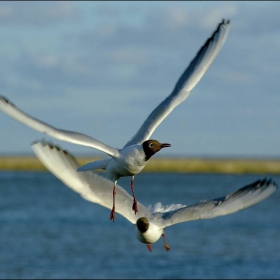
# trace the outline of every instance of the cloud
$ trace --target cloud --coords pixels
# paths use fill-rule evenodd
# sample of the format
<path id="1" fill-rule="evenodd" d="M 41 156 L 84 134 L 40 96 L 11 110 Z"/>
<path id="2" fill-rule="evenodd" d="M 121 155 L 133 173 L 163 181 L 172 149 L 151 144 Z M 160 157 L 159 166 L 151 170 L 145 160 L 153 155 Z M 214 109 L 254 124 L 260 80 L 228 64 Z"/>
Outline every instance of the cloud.
<path id="1" fill-rule="evenodd" d="M 55 25 L 59 23 L 71 20 L 76 20 L 80 17 L 79 11 L 75 9 L 73 3 L 65 1 L 59 2 L 43 2 L 30 1 L 32 2 L 24 1 L 23 2 L 19 1 L 14 2 L 12 1 L 5 1 L 0 3 L 0 24 L 17 25 L 24 25 L 36 27 L 41 27 L 49 25 Z"/>
<path id="2" fill-rule="evenodd" d="M 264 55 L 263 50 L 268 48 L 268 40 L 255 36 L 253 41 L 245 36 L 252 36 L 248 28 L 255 19 L 248 11 L 258 11 L 262 6 L 245 5 L 233 2 L 212 4 L 206 13 L 204 9 L 192 9 L 188 3 L 167 4 L 163 3 L 152 3 L 146 11 L 144 21 L 136 26 L 125 20 L 119 20 L 113 23 L 89 25 L 82 29 L 76 30 L 68 29 L 62 33 L 60 46 L 68 45 L 67 47 L 46 52 L 24 49 L 17 57 L 15 70 L 19 76 L 36 84 L 47 84 L 51 83 L 69 87 L 84 88 L 104 86 L 105 87 L 122 87 L 126 88 L 135 87 L 165 89 L 166 94 L 171 91 L 180 75 L 194 56 L 197 51 L 214 29 L 223 16 L 232 18 L 232 30 L 223 50 L 208 75 L 221 84 L 251 84 L 260 80 L 261 70 L 258 74 L 258 69 L 265 69 L 272 74 L 279 71 L 279 66 L 273 56 L 279 46 L 276 38 L 274 44 L 269 46 L 272 51 Z M 38 17 L 44 12 L 46 18 L 51 14 L 50 10 L 55 10 L 53 17 L 57 16 L 61 13 L 67 18 L 75 15 L 76 11 L 69 2 L 56 2 L 56 5 L 43 2 L 45 6 L 36 5 Z M 108 16 L 124 17 L 125 8 L 99 4 L 95 6 L 97 12 L 96 17 Z M 10 5 L 14 10 L 14 14 L 21 8 L 15 5 Z M 267 5 L 266 10 L 272 12 L 272 5 Z M 270 35 L 270 28 L 267 33 L 263 33 L 264 38 Z M 271 14 L 272 22 L 277 18 Z M 31 13 L 34 17 L 35 4 Z M 136 7 L 130 4 L 127 9 Z M 240 24 L 246 19 L 247 24 Z M 227 75 L 220 75 L 222 71 Z M 251 68 L 255 68 L 254 73 Z M 266 25 L 265 21 L 262 26 Z M 230 69 L 226 68 L 231 65 Z"/>
<path id="3" fill-rule="evenodd" d="M 245 35 L 251 37 L 259 36 L 259 37 L 277 33 L 279 34 L 279 27 L 278 29 L 279 21 L 278 14 L 280 7 L 280 2 L 264 1 L 259 2 L 247 2 L 242 4 L 236 5 L 237 12 L 236 13 L 236 20 L 235 24 L 241 35 Z"/>
<path id="4" fill-rule="evenodd" d="M 243 88 L 250 87 L 255 83 L 259 83 L 266 87 L 262 80 L 262 69 L 267 69 L 272 83 L 275 76 L 279 71 L 279 67 L 273 56 L 279 46 L 276 42 L 269 48 L 273 50 L 264 55 L 263 51 L 271 40 L 263 40 L 257 36 L 254 37 L 253 52 L 252 43 L 246 36 L 249 31 L 243 25 L 237 24 L 247 17 L 247 25 L 251 26 L 250 19 L 249 6 L 245 6 L 244 11 L 237 4 L 230 2 L 211 5 L 206 13 L 203 9 L 192 9 L 185 3 L 174 5 L 168 4 L 153 3 L 145 14 L 143 22 L 135 26 L 126 20 L 119 20 L 105 24 L 88 25 L 79 30 L 70 28 L 63 32 L 60 37 L 60 46 L 68 46 L 47 51 L 22 50 L 14 62 L 14 70 L 18 78 L 27 86 L 30 80 L 30 90 L 35 92 L 39 88 L 42 95 L 51 88 L 64 87 L 68 89 L 123 88 L 123 93 L 128 95 L 133 87 L 142 90 L 144 95 L 148 95 L 153 91 L 152 99 L 157 100 L 157 94 L 166 96 L 173 88 L 177 80 L 201 46 L 211 34 L 223 15 L 233 19 L 230 35 L 224 47 L 215 64 L 207 74 L 209 83 L 199 85 L 202 91 L 206 85 L 208 90 L 216 91 L 217 84 L 232 91 L 242 86 Z M 96 7 L 98 12 L 97 17 L 108 16 L 122 17 L 125 9 L 110 7 L 99 3 Z M 63 7 L 63 2 L 56 6 L 58 14 Z M 75 12 L 74 7 L 70 11 Z M 55 88 L 52 92 L 56 92 Z"/>
<path id="5" fill-rule="evenodd" d="M 231 29 L 227 40 L 219 56 L 185 103 L 174 111 L 155 132 L 155 137 L 164 139 L 167 135 L 171 142 L 178 143 L 178 131 L 182 132 L 180 143 L 196 144 L 195 138 L 210 137 L 218 149 L 221 145 L 221 139 L 242 139 L 241 135 L 247 132 L 256 138 L 262 133 L 273 135 L 279 116 L 277 105 L 280 101 L 278 96 L 280 67 L 278 61 L 280 43 L 278 2 L 164 2 L 109 2 L 58 2 L 0 2 L 0 16 L 2 45 L 0 55 L 0 88 L 2 93 L 13 100 L 32 114 L 37 112 L 37 116 L 55 125 L 57 120 L 62 121 L 59 115 L 51 112 L 61 112 L 66 123 L 60 123 L 59 127 L 77 126 L 71 128 L 80 131 L 80 123 L 85 132 L 94 130 L 93 136 L 98 135 L 98 139 L 103 138 L 108 144 L 123 143 L 131 136 L 155 106 L 170 93 L 179 77 L 202 45 L 211 34 L 222 18 L 231 18 Z M 112 119 L 126 124 L 118 134 L 120 128 Z M 43 106 L 49 119 L 45 119 L 39 110 Z M 72 25 L 72 21 L 80 19 L 79 24 Z M 197 146 L 194 151 L 199 151 L 202 146 Z M 222 136 L 215 139 L 215 132 Z M 225 150 L 229 150 L 230 142 Z M 127 115 L 131 116 L 128 122 Z"/>

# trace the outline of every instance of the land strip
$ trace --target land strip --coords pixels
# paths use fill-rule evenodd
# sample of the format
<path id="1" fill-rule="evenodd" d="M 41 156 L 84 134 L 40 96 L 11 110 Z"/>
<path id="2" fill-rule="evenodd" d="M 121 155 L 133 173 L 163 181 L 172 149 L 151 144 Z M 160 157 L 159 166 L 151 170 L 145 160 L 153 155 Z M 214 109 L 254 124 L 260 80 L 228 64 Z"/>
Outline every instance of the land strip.
<path id="1" fill-rule="evenodd" d="M 280 174 L 280 160 L 272 159 L 215 159 L 193 158 L 153 158 L 148 163 L 143 171 L 146 172 L 171 172 L 194 173 L 230 173 L 234 174 L 255 173 Z M 36 157 L 20 156 L 0 156 L 0 170 L 13 171 L 45 171 L 46 169 Z M 77 160 L 80 165 L 100 159 L 101 158 L 91 158 L 79 157 Z"/>

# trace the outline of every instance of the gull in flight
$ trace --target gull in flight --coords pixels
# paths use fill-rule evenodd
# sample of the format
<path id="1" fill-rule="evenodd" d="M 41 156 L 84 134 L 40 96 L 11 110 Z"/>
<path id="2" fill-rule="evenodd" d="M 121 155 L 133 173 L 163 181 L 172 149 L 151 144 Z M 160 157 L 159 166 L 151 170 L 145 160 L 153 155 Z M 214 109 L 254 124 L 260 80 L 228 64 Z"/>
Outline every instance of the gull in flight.
<path id="1" fill-rule="evenodd" d="M 80 133 L 59 129 L 45 123 L 29 115 L 22 111 L 6 98 L 0 95 L 0 109 L 5 113 L 16 120 L 38 131 L 60 140 L 94 148 L 106 153 L 111 157 L 88 163 L 78 168 L 77 171 L 86 171 L 98 169 L 102 169 L 106 171 L 107 177 L 114 182 L 113 193 L 113 206 L 110 215 L 111 220 L 115 221 L 115 207 L 116 185 L 119 178 L 125 176 L 131 176 L 131 188 L 133 195 L 133 204 L 132 208 L 136 214 L 138 210 L 136 197 L 134 193 L 134 176 L 143 170 L 149 159 L 163 148 L 172 146 L 167 143 L 161 143 L 156 140 L 148 140 L 158 126 L 172 111 L 177 106 L 184 101 L 212 64 L 222 48 L 229 32 L 230 21 L 222 20 L 218 25 L 212 36 L 208 38 L 177 82 L 172 93 L 154 109 L 136 133 L 125 145 L 122 149 L 113 148 L 89 136 Z"/>
<path id="2" fill-rule="evenodd" d="M 116 187 L 118 191 L 117 201 L 119 202 L 119 206 L 115 211 L 123 216 L 135 226 L 135 231 L 137 239 L 141 242 L 146 244 L 149 250 L 152 251 L 152 243 L 156 243 L 163 236 L 164 246 L 167 251 L 170 249 L 165 239 L 164 229 L 175 224 L 194 220 L 214 218 L 218 216 L 227 215 L 244 209 L 252 206 L 267 198 L 275 192 L 277 188 L 276 183 L 271 180 L 263 179 L 246 186 L 226 196 L 210 200 L 205 200 L 189 206 L 178 204 L 174 204 L 164 208 L 159 202 L 154 206 L 152 211 L 140 203 L 138 203 L 138 211 L 136 215 L 131 211 L 131 206 L 130 202 L 132 198 L 123 188 L 118 185 Z M 37 141 L 32 144 L 32 148 L 36 155 L 46 168 L 67 186 L 87 200 L 110 209 L 111 205 L 111 182 L 95 173 L 91 172 L 77 173 L 76 170 L 78 166 L 74 157 L 68 152 L 45 141 Z"/>

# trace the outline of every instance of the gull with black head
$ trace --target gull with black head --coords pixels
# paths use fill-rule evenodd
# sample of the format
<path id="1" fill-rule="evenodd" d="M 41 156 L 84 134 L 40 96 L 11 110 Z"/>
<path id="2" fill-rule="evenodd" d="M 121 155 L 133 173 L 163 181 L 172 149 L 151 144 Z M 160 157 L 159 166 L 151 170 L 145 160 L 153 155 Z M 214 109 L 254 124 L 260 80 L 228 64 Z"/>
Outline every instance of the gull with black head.
<path id="1" fill-rule="evenodd" d="M 119 207 L 115 210 L 122 216 L 135 225 L 135 230 L 136 238 L 141 242 L 147 245 L 148 250 L 152 252 L 152 244 L 157 242 L 162 236 L 165 248 L 168 252 L 170 248 L 165 239 L 165 228 L 179 223 L 197 220 L 214 218 L 219 216 L 228 215 L 252 206 L 262 201 L 272 195 L 277 190 L 277 184 L 270 179 L 265 179 L 254 182 L 241 188 L 234 192 L 225 196 L 214 199 L 204 200 L 192 205 L 172 204 L 165 207 L 159 202 L 152 207 L 148 208 L 138 202 L 139 210 L 135 216 L 131 210 L 131 206 L 130 202 L 132 198 L 123 188 L 117 185 L 118 196 L 116 197 Z M 104 178 L 93 172 L 85 172 L 79 173 L 75 171 L 78 165 L 74 157 L 68 152 L 60 148 L 45 141 L 40 141 L 32 143 L 32 148 L 36 155 L 49 171 L 51 172 L 67 186 L 81 195 L 84 199 L 110 209 L 111 205 L 111 182 Z"/>
<path id="2" fill-rule="evenodd" d="M 35 118 L 27 114 L 18 108 L 4 96 L 0 96 L 0 109 L 5 113 L 20 122 L 38 131 L 60 140 L 80 145 L 92 147 L 106 153 L 111 157 L 89 163 L 77 169 L 79 171 L 86 171 L 100 169 L 105 170 L 108 178 L 114 182 L 113 193 L 113 205 L 110 216 L 110 220 L 115 220 L 115 207 L 116 185 L 119 178 L 125 176 L 131 176 L 131 187 L 133 194 L 133 209 L 136 215 L 138 210 L 136 197 L 134 193 L 134 176 L 143 170 L 149 159 L 163 148 L 171 146 L 166 143 L 162 144 L 154 140 L 149 140 L 152 134 L 159 125 L 173 110 L 177 106 L 183 102 L 188 96 L 190 92 L 200 80 L 209 68 L 216 58 L 223 46 L 228 34 L 230 24 L 229 20 L 222 20 L 213 33 L 206 41 L 179 79 L 170 95 L 159 104 L 151 113 L 136 133 L 125 145 L 122 149 L 117 149 L 103 143 L 92 137 L 76 132 L 59 129 Z"/>

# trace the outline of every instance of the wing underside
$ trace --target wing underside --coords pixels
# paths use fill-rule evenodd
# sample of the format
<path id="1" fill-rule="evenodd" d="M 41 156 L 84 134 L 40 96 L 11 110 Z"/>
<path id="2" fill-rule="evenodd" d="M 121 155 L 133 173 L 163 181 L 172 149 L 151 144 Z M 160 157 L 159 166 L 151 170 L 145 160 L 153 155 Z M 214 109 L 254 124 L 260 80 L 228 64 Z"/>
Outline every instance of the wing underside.
<path id="1" fill-rule="evenodd" d="M 40 141 L 32 143 L 32 148 L 39 160 L 45 165 L 48 170 L 52 173 L 66 185 L 74 191 L 80 194 L 84 199 L 100 205 L 109 209 L 112 209 L 113 199 L 113 182 L 106 179 L 91 171 L 85 172 L 76 172 L 78 165 L 74 157 L 68 152 L 59 148 L 59 147 L 44 141 Z M 136 216 L 132 209 L 133 199 L 122 187 L 117 186 L 116 193 L 116 212 L 123 216 L 132 223 L 135 223 L 138 218 L 142 216 L 150 217 L 150 211 L 140 203 L 138 203 L 138 209 L 139 211 Z"/>
<path id="2" fill-rule="evenodd" d="M 102 151 L 106 153 L 111 156 L 116 157 L 119 155 L 118 149 L 113 148 L 89 136 L 76 132 L 69 131 L 56 128 L 29 115 L 24 112 L 18 108 L 6 98 L 4 96 L 0 96 L 0 109 L 5 113 L 14 119 L 27 126 L 33 129 L 46 134 L 59 140 L 60 140 L 80 145 L 91 147 Z"/>
<path id="3" fill-rule="evenodd" d="M 137 132 L 130 141 L 126 143 L 125 147 L 135 144 L 139 144 L 148 139 L 161 122 L 172 112 L 174 108 L 184 101 L 188 96 L 190 92 L 200 80 L 212 64 L 222 48 L 227 37 L 229 30 L 230 22 L 223 20 L 218 26 L 211 36 L 205 43 L 198 52 L 178 81 L 172 93 L 162 102 L 155 108 L 145 121 Z"/>
<path id="4" fill-rule="evenodd" d="M 209 219 L 214 218 L 218 216 L 228 215 L 247 208 L 252 206 L 258 203 L 267 198 L 275 192 L 277 188 L 277 184 L 271 180 L 263 179 L 255 182 L 240 189 L 235 192 L 223 197 L 211 200 L 202 201 L 196 204 L 184 207 L 182 207 L 178 210 L 161 213 L 155 213 L 153 218 L 157 225 L 163 228 L 178 223 L 195 220 L 204 219 Z"/>

